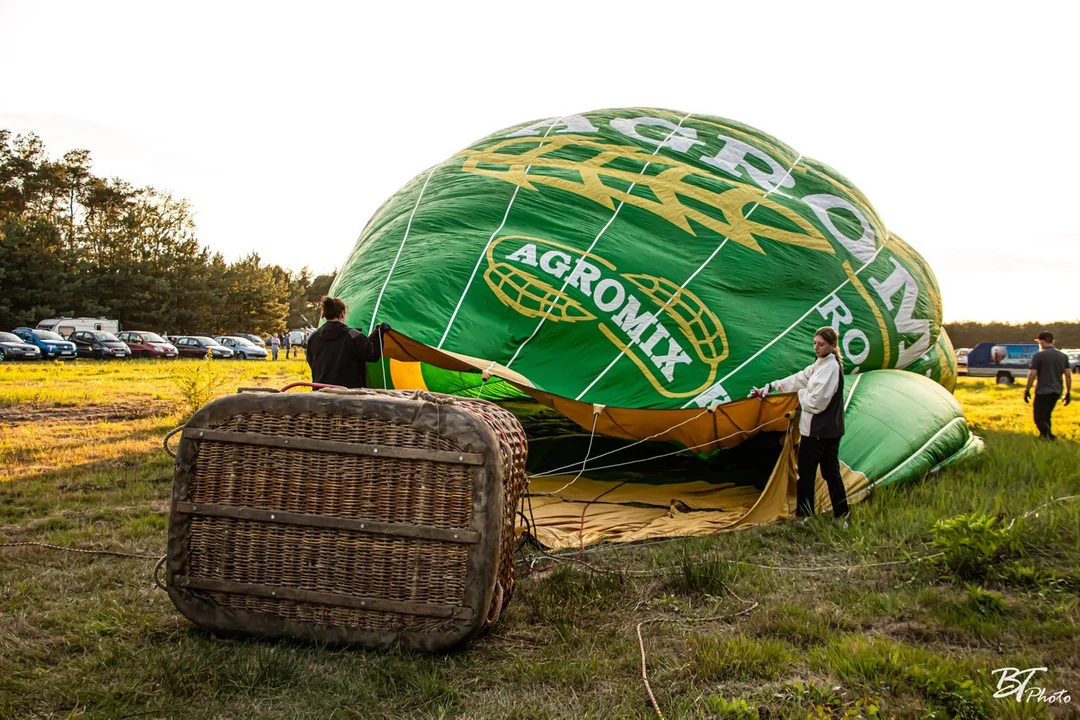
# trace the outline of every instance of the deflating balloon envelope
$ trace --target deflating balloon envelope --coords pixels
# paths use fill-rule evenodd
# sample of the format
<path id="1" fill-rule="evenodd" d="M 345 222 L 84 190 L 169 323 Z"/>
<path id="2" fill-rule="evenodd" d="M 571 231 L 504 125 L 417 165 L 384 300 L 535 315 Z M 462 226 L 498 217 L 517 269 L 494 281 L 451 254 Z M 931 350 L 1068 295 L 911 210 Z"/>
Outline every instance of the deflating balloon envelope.
<path id="1" fill-rule="evenodd" d="M 417 176 L 388 200 L 369 221 L 331 290 L 349 305 L 348 324 L 367 330 L 385 320 L 397 331 L 387 338 L 387 359 L 369 372 L 375 386 L 428 389 L 501 401 L 531 397 L 599 435 L 679 444 L 704 457 L 763 433 L 786 434 L 797 403 L 791 398 L 744 401 L 752 388 L 800 370 L 813 361 L 812 338 L 817 327 L 836 327 L 847 373 L 847 433 L 841 451 L 850 492 L 915 476 L 978 449 L 950 392 L 957 374 L 951 345 L 942 327 L 940 289 L 924 258 L 887 230 L 866 197 L 841 174 L 751 127 L 717 117 L 658 109 L 624 108 L 533 121 L 496 132 Z M 787 511 L 755 513 L 769 492 L 758 492 L 740 523 Z M 782 454 L 770 477 L 785 483 Z M 773 505 L 786 504 L 786 486 Z"/>

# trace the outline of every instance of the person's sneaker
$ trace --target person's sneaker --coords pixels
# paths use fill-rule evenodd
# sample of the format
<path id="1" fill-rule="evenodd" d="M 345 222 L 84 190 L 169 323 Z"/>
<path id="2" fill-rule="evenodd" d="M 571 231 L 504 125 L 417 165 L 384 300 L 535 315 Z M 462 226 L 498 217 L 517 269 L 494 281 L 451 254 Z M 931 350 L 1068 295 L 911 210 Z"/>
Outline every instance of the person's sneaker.
<path id="1" fill-rule="evenodd" d="M 849 528 L 848 518 L 844 517 L 834 517 L 833 522 L 841 529 L 845 530 Z"/>

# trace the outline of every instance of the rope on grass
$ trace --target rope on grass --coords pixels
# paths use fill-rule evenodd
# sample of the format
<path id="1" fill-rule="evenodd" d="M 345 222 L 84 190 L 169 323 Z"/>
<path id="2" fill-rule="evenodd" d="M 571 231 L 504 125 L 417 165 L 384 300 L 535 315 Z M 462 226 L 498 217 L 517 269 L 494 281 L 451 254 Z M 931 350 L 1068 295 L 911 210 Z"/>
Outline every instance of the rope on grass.
<path id="1" fill-rule="evenodd" d="M 714 559 L 728 564 L 739 565 L 781 572 L 821 572 L 841 570 L 850 571 L 867 568 L 898 565 L 921 562 L 941 557 L 944 553 L 939 552 L 927 555 L 892 561 L 846 565 L 803 566 L 788 566 L 765 564 L 719 558 L 713 558 L 707 555 L 695 561 L 693 565 L 702 564 Z M 664 568 L 653 571 L 632 571 L 625 574 L 632 577 L 645 577 L 668 574 L 676 572 L 682 568 Z"/>
<path id="2" fill-rule="evenodd" d="M 650 623 L 661 622 L 671 618 L 658 617 L 640 621 L 635 628 L 639 644 L 641 663 L 641 677 L 652 707 L 660 720 L 665 720 L 664 716 L 655 697 L 648 678 L 647 667 L 647 659 L 642 630 L 643 626 Z M 749 606 L 738 612 L 703 618 L 678 618 L 685 624 L 700 622 L 710 622 L 728 620 L 750 613 L 760 605 L 757 601 L 753 601 Z M 724 584 L 723 587 L 740 602 L 748 602 L 740 597 Z"/>
<path id="3" fill-rule="evenodd" d="M 793 566 L 765 564 L 715 557 L 715 553 L 709 553 L 694 560 L 690 565 L 695 566 L 714 561 L 780 572 L 805 572 L 852 571 L 860 569 L 918 563 L 942 557 L 944 553 L 939 552 L 921 556 L 891 561 L 847 565 Z M 673 574 L 682 570 L 686 566 L 660 568 L 653 570 L 629 571 L 610 570 L 586 562 L 577 557 L 546 555 L 553 563 L 538 572 L 543 572 L 557 565 L 568 563 L 579 565 L 597 574 L 611 574 L 626 577 L 655 577 Z"/>
<path id="4" fill-rule="evenodd" d="M 665 720 L 657 702 L 648 679 L 646 655 L 643 638 L 641 630 L 643 624 L 648 621 L 639 622 L 636 628 L 637 636 L 639 643 L 641 662 L 641 676 L 651 704 L 657 715 L 660 720 Z"/>
<path id="5" fill-rule="evenodd" d="M 715 557 L 715 552 L 709 552 L 695 560 L 691 565 L 695 566 L 713 561 L 780 572 L 823 572 L 843 570 L 849 572 L 860 569 L 910 564 L 941 558 L 945 553 L 940 552 L 898 560 L 846 565 L 834 565 L 788 566 L 756 563 Z M 626 577 L 652 577 L 672 574 L 683 569 L 671 567 L 638 571 L 617 571 L 604 568 L 582 561 L 581 556 L 586 552 L 600 550 L 603 545 L 586 550 L 582 544 L 577 551 L 571 550 L 563 555 L 548 552 L 541 547 L 541 552 L 553 563 L 537 572 L 544 572 L 559 564 L 573 563 L 599 574 L 614 574 Z M 1080 494 L 1055 498 L 1026 512 L 1018 518 L 1013 518 L 1008 527 L 1012 528 L 1018 520 L 1023 520 L 1037 514 L 1040 510 L 1055 504 L 1080 499 Z M 641 544 L 637 546 L 677 541 L 683 538 L 666 538 Z M 607 549 L 617 550 L 619 546 L 611 546 Z M 532 525 L 535 532 L 536 523 L 534 519 Z M 590 504 L 600 498 L 594 498 Z"/>
<path id="6" fill-rule="evenodd" d="M 1038 511 L 1051 505 L 1060 502 L 1066 502 L 1078 499 L 1080 499 L 1080 495 L 1074 495 L 1070 496 L 1065 496 L 1054 498 L 1047 502 L 1023 514 L 1019 519 L 1023 520 L 1033 515 L 1037 515 Z M 1017 519 L 1013 518 L 1008 527 L 1010 530 L 1015 524 Z"/>
<path id="7" fill-rule="evenodd" d="M 21 542 L 8 542 L 0 543 L 0 547 L 24 547 L 31 546 L 40 547 L 53 550 L 82 554 L 99 555 L 119 557 L 152 560 L 159 560 L 159 555 L 150 555 L 103 550 L 87 549 L 60 546 L 40 542 L 28 541 Z"/>

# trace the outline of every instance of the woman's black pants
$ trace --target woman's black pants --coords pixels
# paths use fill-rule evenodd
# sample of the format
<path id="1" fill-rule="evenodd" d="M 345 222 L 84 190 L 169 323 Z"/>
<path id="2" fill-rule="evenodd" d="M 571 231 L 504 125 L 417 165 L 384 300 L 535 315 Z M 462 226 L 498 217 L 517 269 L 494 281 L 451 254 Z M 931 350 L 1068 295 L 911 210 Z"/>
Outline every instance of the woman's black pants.
<path id="1" fill-rule="evenodd" d="M 844 484 L 841 476 L 838 457 L 838 450 L 841 438 L 821 438 L 801 436 L 798 460 L 797 506 L 796 515 L 803 517 L 814 516 L 816 478 L 819 465 L 828 487 L 835 517 L 841 517 L 847 515 L 849 511 Z"/>

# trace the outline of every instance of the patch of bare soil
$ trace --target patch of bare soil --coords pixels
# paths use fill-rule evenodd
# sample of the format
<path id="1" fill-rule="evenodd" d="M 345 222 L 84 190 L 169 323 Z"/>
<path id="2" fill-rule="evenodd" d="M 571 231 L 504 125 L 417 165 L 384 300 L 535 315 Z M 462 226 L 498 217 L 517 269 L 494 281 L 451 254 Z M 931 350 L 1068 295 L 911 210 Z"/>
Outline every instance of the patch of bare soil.
<path id="1" fill-rule="evenodd" d="M 0 408 L 0 426 L 42 422 L 90 423 L 108 421 L 124 421 L 144 418 L 163 413 L 165 409 L 158 403 L 143 401 L 119 401 L 114 403 L 100 404 L 90 404 L 77 406 L 43 407 L 20 407 Z"/>

